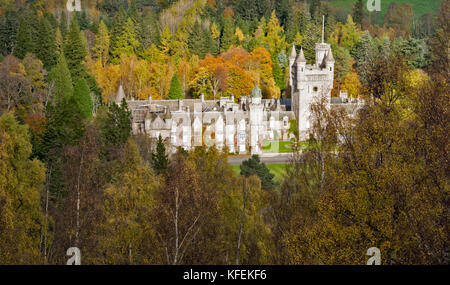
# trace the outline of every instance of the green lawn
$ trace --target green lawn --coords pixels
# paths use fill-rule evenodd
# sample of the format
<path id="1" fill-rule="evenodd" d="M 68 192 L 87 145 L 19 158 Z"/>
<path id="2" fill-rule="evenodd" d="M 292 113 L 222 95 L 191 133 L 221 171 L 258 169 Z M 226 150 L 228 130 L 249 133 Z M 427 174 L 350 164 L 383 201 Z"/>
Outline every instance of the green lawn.
<path id="1" fill-rule="evenodd" d="M 381 0 L 381 9 L 379 19 L 380 23 L 388 9 L 390 2 L 401 3 L 408 3 L 412 4 L 413 12 L 417 18 L 421 17 L 424 13 L 436 13 L 437 9 L 441 6 L 441 0 Z M 331 5 L 336 7 L 341 8 L 347 11 L 351 11 L 356 0 L 331 0 L 330 3 Z M 367 4 L 367 0 L 364 0 L 363 2 L 365 9 Z"/>
<path id="2" fill-rule="evenodd" d="M 285 164 L 266 164 L 271 173 L 275 175 L 274 180 L 278 182 L 281 182 L 284 174 L 285 172 Z M 232 165 L 232 167 L 236 175 L 240 175 L 240 165 Z"/>

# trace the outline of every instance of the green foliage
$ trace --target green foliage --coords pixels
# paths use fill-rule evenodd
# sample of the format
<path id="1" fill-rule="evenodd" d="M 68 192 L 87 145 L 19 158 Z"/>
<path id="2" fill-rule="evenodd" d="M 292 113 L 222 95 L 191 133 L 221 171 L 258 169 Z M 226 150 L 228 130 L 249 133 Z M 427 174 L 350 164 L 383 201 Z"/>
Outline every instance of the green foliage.
<path id="1" fill-rule="evenodd" d="M 241 165 L 241 173 L 239 174 L 249 177 L 253 175 L 257 175 L 261 181 L 262 188 L 266 190 L 270 190 L 274 188 L 277 184 L 273 181 L 274 175 L 272 174 L 264 163 L 261 163 L 258 155 L 253 155 L 251 158 L 245 161 Z"/>
<path id="2" fill-rule="evenodd" d="M 169 162 L 168 156 L 166 153 L 166 149 L 163 141 L 161 135 L 160 135 L 158 139 L 156 150 L 156 153 L 152 153 L 152 158 L 151 163 L 152 167 L 156 174 L 160 175 L 165 173 L 167 169 Z"/>
<path id="3" fill-rule="evenodd" d="M 83 117 L 84 118 L 91 118 L 92 116 L 92 112 L 93 104 L 91 96 L 89 87 L 85 79 L 79 79 L 75 85 L 74 90 L 74 98 L 80 110 Z"/>
<path id="4" fill-rule="evenodd" d="M 171 80 L 170 88 L 169 93 L 169 99 L 183 99 L 184 97 L 183 90 L 179 79 L 178 74 L 174 74 Z"/>
<path id="5" fill-rule="evenodd" d="M 135 29 L 133 21 L 129 18 L 128 18 L 121 30 L 121 32 L 119 35 L 115 36 L 111 46 L 111 55 L 114 62 L 118 62 L 121 54 L 130 55 L 135 54 L 139 47 L 140 43 L 137 41 Z"/>
<path id="6" fill-rule="evenodd" d="M 39 22 L 38 32 L 39 34 L 38 40 L 36 43 L 35 48 L 37 57 L 41 60 L 47 70 L 49 70 L 56 64 L 57 58 L 57 54 L 55 38 L 55 33 L 52 28 L 49 22 L 46 18 L 42 18 Z"/>
<path id="7" fill-rule="evenodd" d="M 114 102 L 109 106 L 108 111 L 105 118 L 101 122 L 101 127 L 102 135 L 104 140 L 107 145 L 122 145 L 127 141 L 131 134 L 131 112 L 128 110 L 128 106 L 124 98 L 120 106 Z"/>
<path id="8" fill-rule="evenodd" d="M 236 44 L 237 40 L 235 34 L 235 28 L 232 21 L 229 17 L 226 17 L 224 21 L 224 25 L 222 33 L 222 35 L 220 43 L 220 49 L 222 52 L 227 51 L 230 47 L 231 46 Z"/>
<path id="9" fill-rule="evenodd" d="M 60 54 L 59 57 L 58 62 L 54 68 L 50 71 L 49 76 L 49 81 L 53 87 L 52 99 L 56 101 L 65 100 L 71 97 L 73 92 L 72 82 L 72 78 L 65 59 L 64 54 Z"/>
<path id="10" fill-rule="evenodd" d="M 41 230 L 45 230 L 46 225 L 40 203 L 41 195 L 45 179 L 45 168 L 42 162 L 36 159 L 30 160 L 32 149 L 27 126 L 19 124 L 12 113 L 5 113 L 0 118 L 0 202 L 1 206 L 0 217 L 0 264 L 38 264 L 43 262 L 39 251 Z"/>
<path id="11" fill-rule="evenodd" d="M 32 30 L 29 20 L 30 19 L 25 16 L 27 15 L 24 15 L 19 18 L 19 23 L 17 33 L 17 43 L 14 49 L 14 55 L 19 58 L 22 59 L 25 57 L 26 53 L 35 51 L 34 50 Z"/>
<path id="12" fill-rule="evenodd" d="M 67 63 L 69 69 L 72 77 L 72 80 L 77 81 L 81 78 L 86 78 L 87 73 L 83 64 L 84 60 L 87 55 L 86 47 L 83 43 L 83 39 L 81 38 L 80 31 L 77 21 L 74 18 L 71 22 L 69 30 L 66 38 L 64 44 L 64 53 Z"/>
<path id="13" fill-rule="evenodd" d="M 352 12 L 352 16 L 356 24 L 362 25 L 362 23 L 364 16 L 364 12 L 365 12 L 362 0 L 357 0 L 354 5 L 353 8 Z"/>

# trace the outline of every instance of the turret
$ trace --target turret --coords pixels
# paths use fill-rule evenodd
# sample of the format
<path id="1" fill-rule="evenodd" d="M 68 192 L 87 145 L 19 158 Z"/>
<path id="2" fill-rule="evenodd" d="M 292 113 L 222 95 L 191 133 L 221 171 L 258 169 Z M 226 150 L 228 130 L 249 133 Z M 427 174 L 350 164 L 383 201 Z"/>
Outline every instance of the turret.
<path id="1" fill-rule="evenodd" d="M 124 90 L 122 86 L 122 84 L 120 84 L 116 98 L 116 104 L 118 104 L 120 106 L 122 102 L 123 98 L 125 98 L 125 95 Z"/>
<path id="2" fill-rule="evenodd" d="M 329 72 L 334 72 L 334 68 L 335 60 L 333 56 L 331 48 L 330 48 L 325 59 L 325 66 Z"/>
<path id="3" fill-rule="evenodd" d="M 306 60 L 303 49 L 302 47 L 296 61 L 297 65 L 297 76 L 298 78 L 302 77 L 305 72 L 306 66 Z"/>
<path id="4" fill-rule="evenodd" d="M 294 65 L 297 55 L 295 47 L 294 43 L 289 57 L 289 85 L 292 86 L 293 82 L 293 73 Z"/>

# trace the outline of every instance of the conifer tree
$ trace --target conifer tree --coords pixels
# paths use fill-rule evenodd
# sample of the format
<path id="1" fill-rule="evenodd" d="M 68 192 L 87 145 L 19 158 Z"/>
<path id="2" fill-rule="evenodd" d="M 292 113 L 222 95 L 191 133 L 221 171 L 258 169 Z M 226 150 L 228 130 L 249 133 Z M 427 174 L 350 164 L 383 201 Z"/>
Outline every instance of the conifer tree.
<path id="1" fill-rule="evenodd" d="M 169 99 L 183 99 L 184 97 L 183 90 L 177 73 L 175 73 L 172 78 L 170 86 L 169 95 Z"/>
<path id="2" fill-rule="evenodd" d="M 203 51 L 204 45 L 204 40 L 200 23 L 196 20 L 189 35 L 188 40 L 188 45 L 190 52 L 197 55 L 201 58 L 203 58 L 205 54 L 204 49 Z"/>
<path id="3" fill-rule="evenodd" d="M 111 47 L 111 53 L 113 62 L 117 62 L 122 54 L 130 55 L 135 54 L 139 47 L 139 43 L 136 38 L 136 34 L 134 24 L 132 20 L 128 18 L 123 27 L 122 32 L 119 36 L 115 38 L 114 46 Z"/>
<path id="4" fill-rule="evenodd" d="M 110 106 L 109 106 L 106 119 L 101 123 L 101 130 L 104 141 L 106 145 L 122 145 L 126 143 L 131 134 L 131 113 L 128 108 L 125 98 L 124 97 L 119 107 L 114 101 Z"/>
<path id="5" fill-rule="evenodd" d="M 63 10 L 61 14 L 60 23 L 59 27 L 63 38 L 66 36 L 68 28 L 67 25 L 67 16 L 64 10 Z"/>
<path id="6" fill-rule="evenodd" d="M 32 34 L 32 30 L 29 21 L 25 15 L 24 14 L 21 18 L 20 16 L 17 34 L 17 43 L 14 49 L 14 55 L 19 58 L 22 59 L 25 57 L 26 53 L 35 51 L 34 50 Z"/>
<path id="7" fill-rule="evenodd" d="M 42 18 L 39 22 L 39 26 L 38 31 L 39 35 L 38 40 L 35 48 L 37 57 L 41 60 L 47 70 L 49 70 L 56 64 L 57 58 L 56 48 L 55 35 L 51 26 L 49 22 L 46 18 Z"/>
<path id="8" fill-rule="evenodd" d="M 166 149 L 163 141 L 161 136 L 160 134 L 158 140 L 157 144 L 156 153 L 152 153 L 152 158 L 151 163 L 152 167 L 156 174 L 161 175 L 159 174 L 164 174 L 167 169 L 169 162 L 168 156 L 166 153 Z"/>
<path id="9" fill-rule="evenodd" d="M 87 56 L 86 47 L 80 34 L 80 29 L 77 22 L 75 18 L 74 18 L 71 23 L 69 31 L 65 40 L 64 47 L 64 52 L 68 67 L 71 73 L 72 79 L 76 82 L 79 78 L 83 78 L 87 77 L 85 68 L 83 62 Z"/>
<path id="10" fill-rule="evenodd" d="M 232 21 L 230 17 L 225 17 L 223 31 L 222 35 L 220 48 L 221 52 L 227 51 L 230 47 L 231 46 L 236 44 L 236 42 L 235 29 Z"/>
<path id="11" fill-rule="evenodd" d="M 93 104 L 91 96 L 89 87 L 85 79 L 79 79 L 75 85 L 74 90 L 74 98 L 78 106 L 83 117 L 84 118 L 91 118 L 92 116 L 92 112 Z"/>
<path id="12" fill-rule="evenodd" d="M 110 38 L 107 27 L 103 21 L 101 21 L 99 26 L 99 30 L 98 34 L 96 38 L 96 43 L 93 49 L 94 58 L 98 60 L 102 63 L 102 66 L 105 66 L 107 62 L 109 54 Z"/>
<path id="13" fill-rule="evenodd" d="M 278 184 L 273 181 L 274 175 L 270 171 L 265 164 L 261 162 L 258 155 L 253 155 L 252 157 L 242 163 L 240 167 L 241 170 L 240 174 L 244 176 L 249 177 L 253 175 L 257 175 L 261 181 L 261 185 L 262 189 L 269 190 L 274 188 Z"/>
<path id="14" fill-rule="evenodd" d="M 50 71 L 49 76 L 50 88 L 52 91 L 51 93 L 53 94 L 51 99 L 54 101 L 57 101 L 70 98 L 73 92 L 72 81 L 71 75 L 69 70 L 65 59 L 64 54 L 60 54 L 59 57 L 58 62 L 52 70 Z"/>
<path id="15" fill-rule="evenodd" d="M 113 21 L 113 25 L 111 30 L 110 33 L 110 52 L 112 56 L 112 51 L 117 49 L 117 42 L 119 38 L 123 33 L 123 29 L 127 20 L 127 18 L 125 10 L 121 6 L 119 10 L 116 14 Z"/>
<path id="16" fill-rule="evenodd" d="M 363 1 L 361 0 L 356 0 L 358 1 L 354 4 L 352 13 L 353 19 L 355 23 L 360 25 L 360 27 L 361 27 L 364 16 L 364 12 Z"/>

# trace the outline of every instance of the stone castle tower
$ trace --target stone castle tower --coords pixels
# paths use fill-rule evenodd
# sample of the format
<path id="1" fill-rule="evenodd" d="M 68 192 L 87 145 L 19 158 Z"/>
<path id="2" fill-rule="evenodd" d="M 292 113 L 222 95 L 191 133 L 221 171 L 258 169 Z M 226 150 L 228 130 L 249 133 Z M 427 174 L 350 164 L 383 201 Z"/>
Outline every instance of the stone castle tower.
<path id="1" fill-rule="evenodd" d="M 322 43 L 316 43 L 315 52 L 315 64 L 311 65 L 307 64 L 302 47 L 298 55 L 293 45 L 289 58 L 290 75 L 289 82 L 291 89 L 292 105 L 292 109 L 297 120 L 299 135 L 301 140 L 306 139 L 308 130 L 311 126 L 310 121 L 310 113 L 309 106 L 317 98 L 325 95 L 330 103 L 331 99 L 331 91 L 333 87 L 334 71 L 334 67 L 335 61 L 333 57 L 330 44 L 324 43 L 323 38 L 323 31 L 322 34 Z"/>

